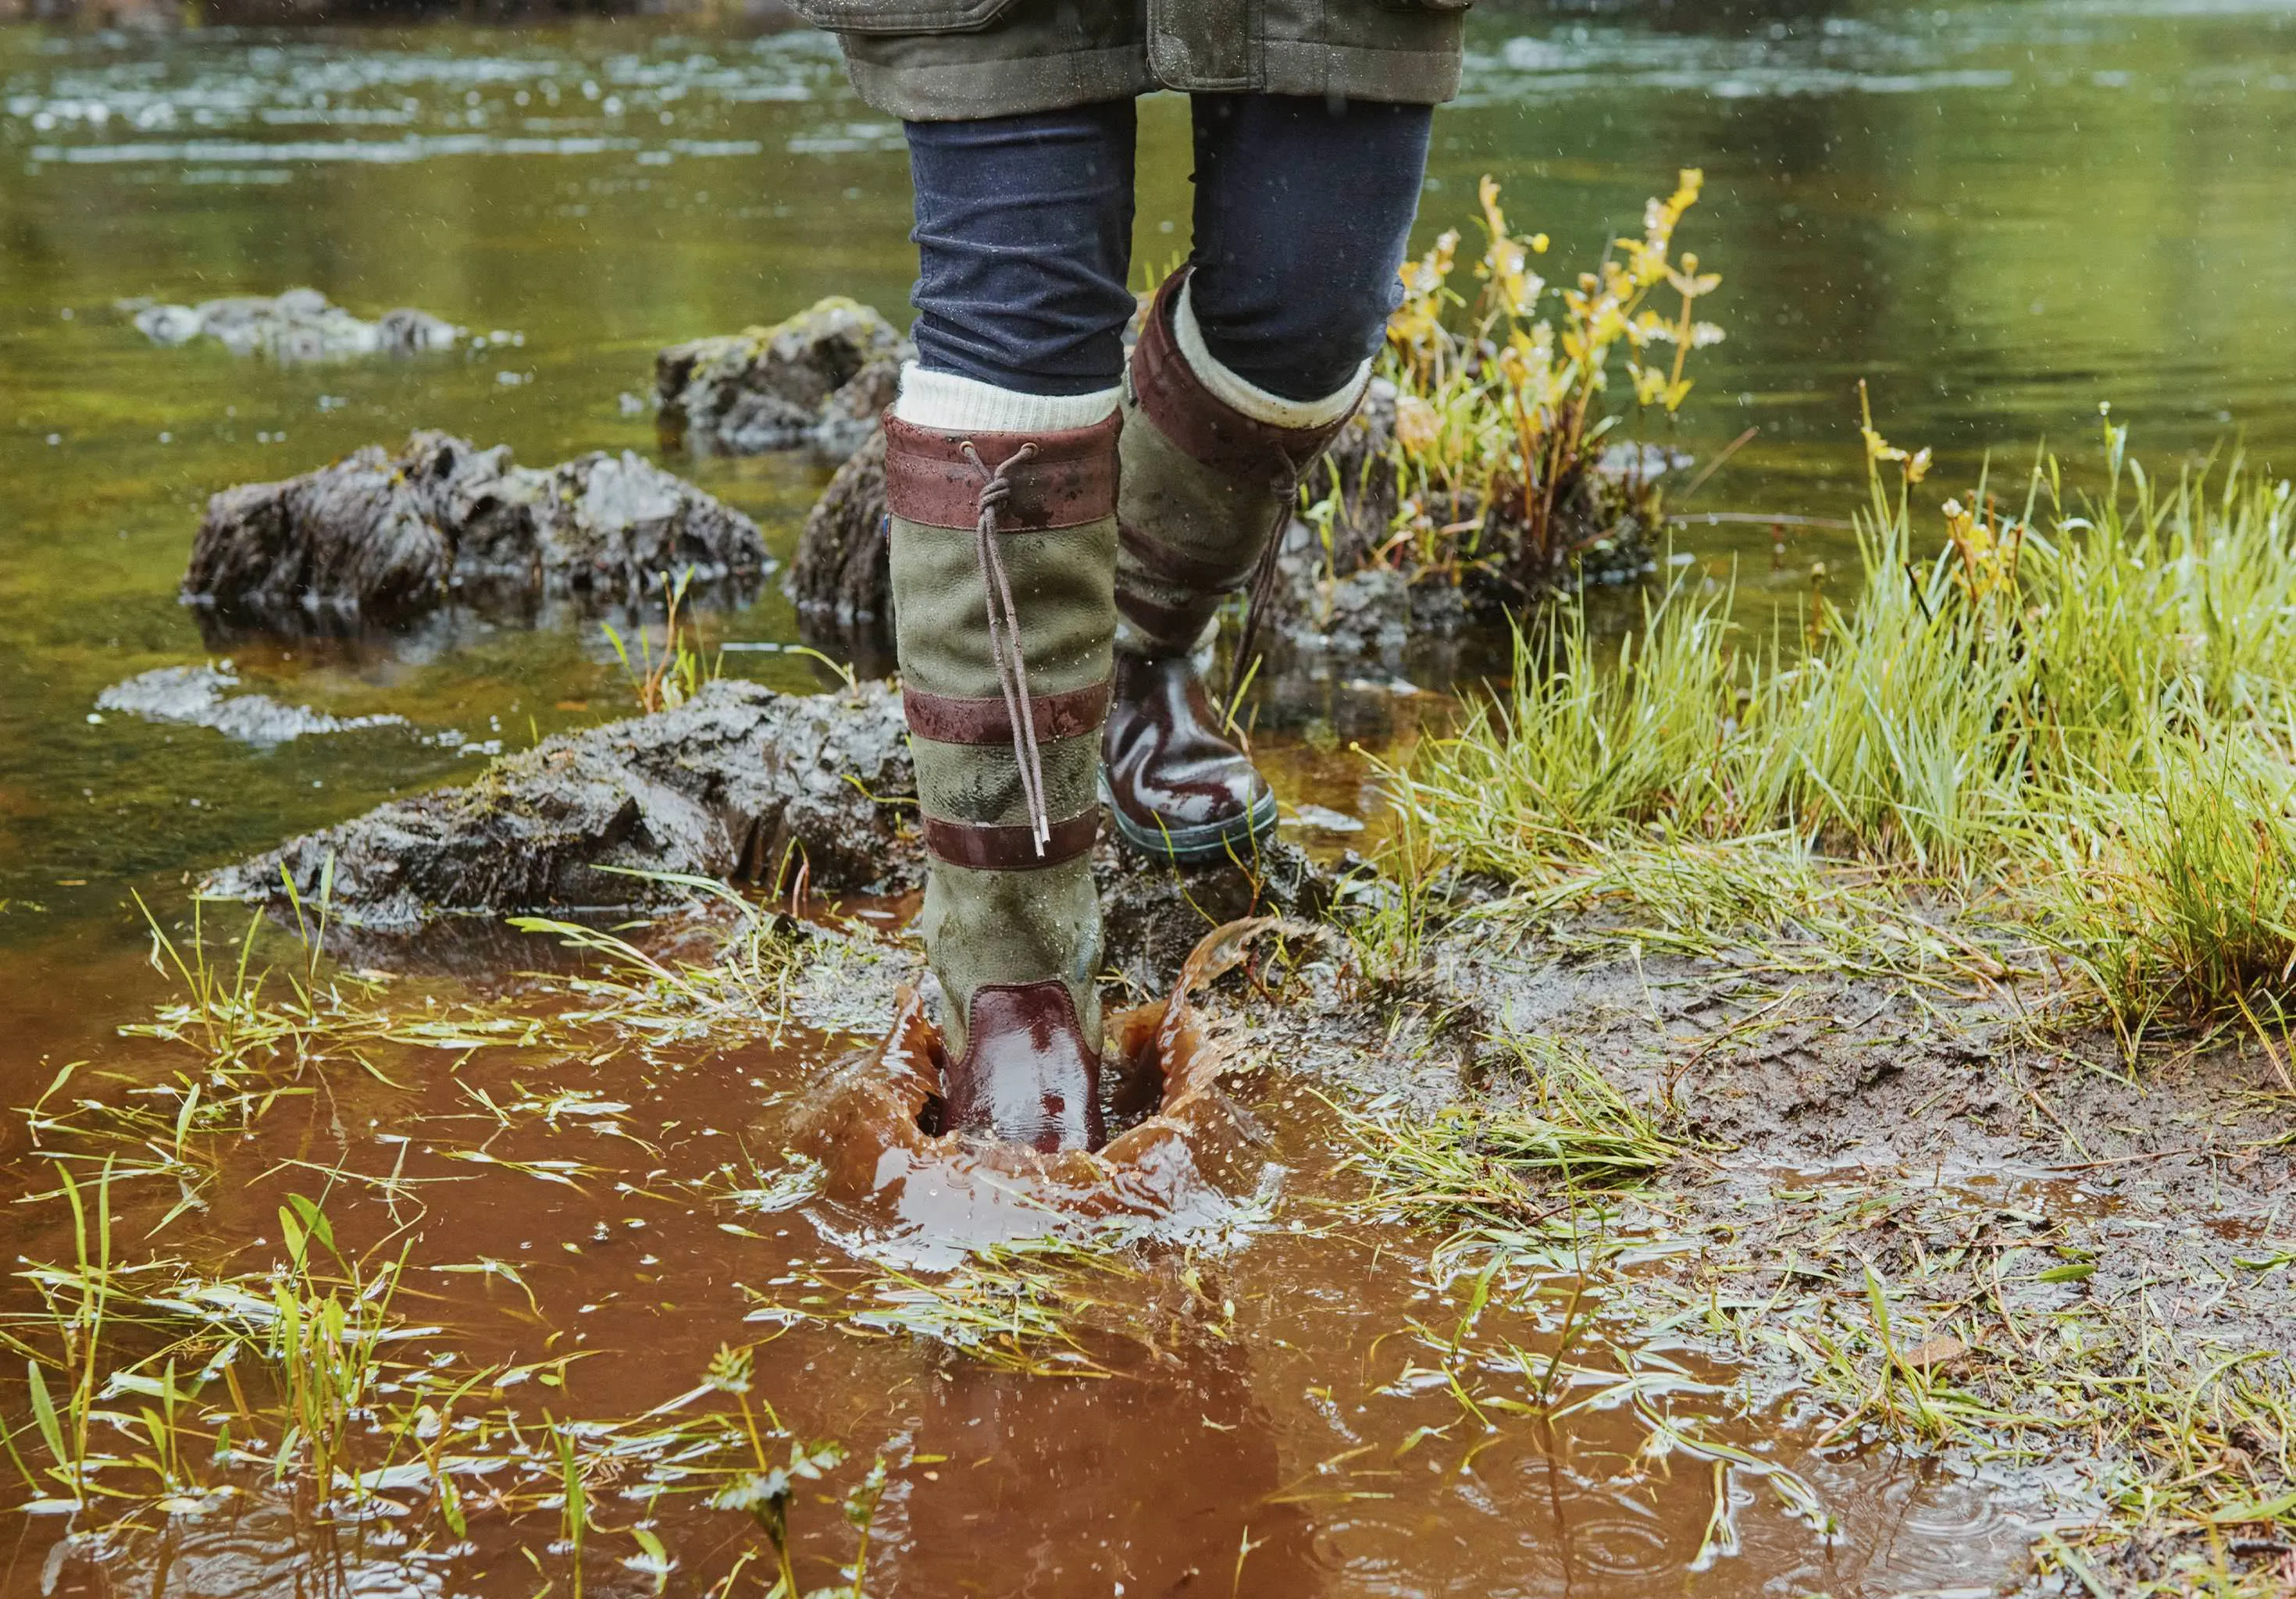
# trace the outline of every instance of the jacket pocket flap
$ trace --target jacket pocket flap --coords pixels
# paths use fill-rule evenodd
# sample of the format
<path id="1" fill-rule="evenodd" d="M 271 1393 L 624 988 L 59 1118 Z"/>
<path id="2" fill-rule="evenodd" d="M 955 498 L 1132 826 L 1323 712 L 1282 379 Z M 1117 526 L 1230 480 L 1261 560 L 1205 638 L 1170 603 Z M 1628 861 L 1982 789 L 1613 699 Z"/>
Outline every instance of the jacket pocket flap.
<path id="1" fill-rule="evenodd" d="M 859 35 L 928 35 L 968 32 L 985 29 L 1011 7 L 1016 0 L 790 0 L 792 9 L 808 22 L 832 32 Z"/>

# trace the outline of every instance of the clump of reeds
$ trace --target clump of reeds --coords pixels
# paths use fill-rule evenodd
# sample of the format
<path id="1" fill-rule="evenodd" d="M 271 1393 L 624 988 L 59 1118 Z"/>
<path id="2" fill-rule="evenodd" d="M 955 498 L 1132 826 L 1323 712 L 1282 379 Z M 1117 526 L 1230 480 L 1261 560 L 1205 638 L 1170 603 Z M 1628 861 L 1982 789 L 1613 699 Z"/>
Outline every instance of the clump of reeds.
<path id="1" fill-rule="evenodd" d="M 1751 638 L 1734 622 L 1728 587 L 1688 576 L 1652 597 L 1638 628 L 1607 660 L 1578 603 L 1518 633 L 1513 683 L 1468 713 L 1456 736 L 1424 742 L 1395 783 L 1436 867 L 1489 873 L 1522 884 L 1700 846 L 1706 885 L 1679 872 L 1666 890 L 1772 900 L 1795 859 L 1898 868 L 1946 889 L 2009 888 L 2023 915 L 2081 959 L 2124 1021 L 2282 1008 L 2296 964 L 2287 796 L 2296 779 L 2296 510 L 2288 484 L 2261 480 L 2239 460 L 2158 483 L 2126 455 L 2124 430 L 2107 423 L 2107 487 L 2090 500 L 2069 501 L 2054 460 L 2040 464 L 2013 506 L 1986 488 L 1947 504 L 1942 549 L 1918 555 L 1912 494 L 1930 460 L 1892 447 L 1867 424 L 1873 494 L 1857 523 L 1864 578 L 1848 604 L 1821 603 L 1799 635 Z M 1724 848 L 1758 838 L 1784 840 L 1787 852 Z M 1732 887 L 1733 865 L 1768 880 Z"/>
<path id="2" fill-rule="evenodd" d="M 1397 386 L 1394 453 L 1399 497 L 1385 554 L 1407 550 L 1419 569 L 1452 572 L 1476 564 L 1521 591 L 1554 583 L 1576 549 L 1613 531 L 1620 511 L 1600 480 L 1603 454 L 1628 408 L 1607 405 L 1613 364 L 1621 364 L 1631 385 L 1631 412 L 1674 417 L 1694 386 L 1686 367 L 1692 351 L 1721 341 L 1722 329 L 1698 317 L 1697 304 L 1720 284 L 1693 254 L 1673 255 L 1674 232 L 1702 189 L 1702 172 L 1685 168 L 1670 197 L 1648 201 L 1641 235 L 1619 238 L 1603 259 L 1570 286 L 1553 288 L 1533 265 L 1550 248 L 1547 235 L 1518 234 L 1502 209 L 1498 184 L 1487 176 L 1479 186 L 1484 247 L 1472 271 L 1481 285 L 1471 299 L 1452 286 L 1461 240 L 1456 229 L 1444 234 L 1423 257 L 1403 266 L 1404 302 L 1390 322 L 1379 371 Z M 1638 454 L 1626 474 L 1628 502 L 1647 498 L 1650 488 Z M 1644 521 L 1655 521 L 1655 502 L 1642 505 Z M 1663 311 L 1652 297 L 1675 297 Z"/>
<path id="3" fill-rule="evenodd" d="M 2093 857 L 2051 879 L 2047 899 L 2054 939 L 2077 959 L 2131 1036 L 2161 1014 L 2203 1022 L 2241 1022 L 2258 1033 L 2287 1031 L 2296 996 L 2296 771 L 2245 740 L 2226 739 L 2212 749 L 2180 739 L 2156 758 L 2159 777 L 2149 791 L 2115 796 Z M 2285 1056 L 2275 1051 L 2272 1058 L 2284 1086 L 2296 1092 Z"/>
<path id="4" fill-rule="evenodd" d="M 1479 1236 L 1572 1236 L 1579 1195 L 1647 1183 L 1674 1160 L 1679 1147 L 1651 1117 L 1630 1103 L 1584 1055 L 1550 1039 L 1524 1037 L 1498 1042 L 1525 1080 L 1524 1103 L 1509 1105 L 1485 1099 L 1445 1106 L 1430 1116 L 1399 1103 L 1375 1100 L 1360 1111 L 1340 1110 L 1341 1126 L 1357 1146 L 1345 1163 L 1370 1178 L 1376 1204 L 1398 1219 L 1448 1226 Z"/>

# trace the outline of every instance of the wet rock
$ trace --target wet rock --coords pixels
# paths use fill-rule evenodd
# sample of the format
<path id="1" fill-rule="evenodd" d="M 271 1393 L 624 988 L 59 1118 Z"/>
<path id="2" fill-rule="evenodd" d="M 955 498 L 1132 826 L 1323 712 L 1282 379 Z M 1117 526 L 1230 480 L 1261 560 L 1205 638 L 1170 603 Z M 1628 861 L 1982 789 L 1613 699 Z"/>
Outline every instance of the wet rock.
<path id="1" fill-rule="evenodd" d="M 458 918 L 636 909 L 686 902 L 690 890 L 627 873 L 676 873 L 793 886 L 800 865 L 816 892 L 896 891 L 920 882 L 924 861 L 908 818 L 916 790 L 896 690 L 878 683 L 825 695 L 783 695 L 748 681 L 715 680 L 685 707 L 561 735 L 495 762 L 477 783 L 402 800 L 210 875 L 201 890 L 208 896 L 283 904 L 282 869 L 313 900 L 332 860 L 331 921 L 355 932 L 401 935 Z M 1276 840 L 1243 863 L 1179 870 L 1149 864 L 1103 841 L 1094 858 L 1105 910 L 1110 959 L 1145 992 L 1167 985 L 1210 926 L 1251 915 L 1320 916 L 1335 899 L 1337 881 L 1297 848 Z"/>
<path id="2" fill-rule="evenodd" d="M 801 860 L 817 890 L 896 889 L 914 880 L 917 854 L 896 832 L 894 800 L 914 793 L 897 696 L 881 684 L 832 695 L 785 696 L 749 682 L 716 680 L 683 708 L 552 737 L 529 750 L 498 759 L 476 783 L 398 800 L 209 877 L 203 894 L 265 903 L 283 899 L 282 868 L 312 900 L 332 858 L 331 918 L 356 929 L 410 931 L 441 918 L 655 906 L 689 899 L 689 890 L 625 873 L 635 871 L 780 882 Z"/>
<path id="3" fill-rule="evenodd" d="M 285 481 L 235 486 L 211 497 L 181 591 L 186 603 L 221 613 L 282 625 L 309 627 L 319 613 L 386 622 L 432 609 L 456 589 L 500 597 L 583 594 L 603 600 L 644 593 L 661 572 L 690 570 L 704 585 L 769 568 L 761 535 L 747 517 L 631 453 L 594 453 L 545 470 L 515 466 L 506 446 L 484 450 L 444 432 L 420 431 L 397 456 L 372 446 L 320 470 Z"/>
<path id="4" fill-rule="evenodd" d="M 881 428 L 843 463 L 810 512 L 802 530 L 787 586 L 802 615 L 845 627 L 890 620 L 891 610 L 885 504 L 885 440 Z"/>
<path id="5" fill-rule="evenodd" d="M 810 446 L 832 460 L 849 455 L 867 440 L 896 392 L 900 365 L 914 350 L 893 326 L 872 308 L 841 297 L 830 297 L 775 325 L 664 348 L 656 357 L 656 390 L 665 439 L 702 453 L 739 455 Z"/>
<path id="6" fill-rule="evenodd" d="M 230 693 L 240 683 L 226 661 L 221 664 L 154 668 L 103 690 L 95 701 L 98 711 L 131 714 L 151 721 L 209 727 L 246 743 L 266 749 L 306 736 L 382 726 L 406 726 L 406 719 L 391 713 L 342 718 L 306 707 L 287 705 L 258 693 Z"/>
<path id="7" fill-rule="evenodd" d="M 433 315 L 409 308 L 395 308 L 369 322 L 332 303 L 316 290 L 298 287 L 274 297 L 243 296 L 211 299 L 194 306 L 135 301 L 121 302 L 121 308 L 132 311 L 135 326 L 155 343 L 173 347 L 209 336 L 240 355 L 262 355 L 283 363 L 305 363 L 379 354 L 403 355 L 452 348 L 463 331 Z"/>
<path id="8" fill-rule="evenodd" d="M 1411 573 L 1391 566 L 1365 566 L 1333 577 L 1317 533 L 1297 521 L 1289 529 L 1278 565 L 1278 613 L 1291 665 L 1320 656 L 1398 665 L 1431 644 L 1458 638 L 1478 625 L 1496 622 L 1505 609 L 1488 586 L 1461 584 L 1442 572 Z"/>

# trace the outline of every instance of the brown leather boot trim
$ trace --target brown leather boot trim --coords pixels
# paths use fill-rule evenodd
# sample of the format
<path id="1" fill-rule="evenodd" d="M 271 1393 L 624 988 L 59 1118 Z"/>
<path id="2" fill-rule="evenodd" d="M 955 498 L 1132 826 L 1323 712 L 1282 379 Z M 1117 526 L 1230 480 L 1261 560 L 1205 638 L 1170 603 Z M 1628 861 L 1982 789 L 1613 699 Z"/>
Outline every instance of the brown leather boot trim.
<path id="1" fill-rule="evenodd" d="M 1183 606 L 1169 606 L 1126 591 L 1119 586 L 1114 596 L 1118 611 L 1138 630 L 1160 643 L 1168 643 L 1176 652 L 1192 650 L 1218 608 L 1219 596 L 1212 595 Z"/>
<path id="2" fill-rule="evenodd" d="M 1009 475 L 1010 493 L 997 512 L 998 532 L 1037 531 L 1086 525 L 1114 514 L 1117 484 L 1116 441 L 1121 424 L 1119 414 L 1086 428 L 1031 433 L 989 432 L 961 433 L 912 425 L 885 414 L 887 503 L 890 513 L 920 526 L 973 532 L 980 522 L 983 473 L 963 452 L 969 442 L 991 472 L 1032 444 L 1035 455 L 1014 464 Z"/>
<path id="3" fill-rule="evenodd" d="M 1013 718 L 1002 697 L 977 699 L 937 695 L 904 685 L 902 697 L 906 722 L 912 734 L 937 742 L 960 745 L 1009 746 L 1013 739 Z M 1105 720 L 1111 687 L 1105 678 L 1078 690 L 1031 696 L 1029 705 L 1037 737 L 1041 740 L 1061 739 L 1096 732 Z"/>
<path id="4" fill-rule="evenodd" d="M 1030 827 L 1024 824 L 991 824 L 962 822 L 928 816 L 922 820 L 926 848 L 934 857 L 948 864 L 978 870 L 1007 871 L 1031 870 L 1060 865 L 1088 852 L 1097 839 L 1101 811 L 1097 808 L 1051 824 L 1049 842 L 1039 856 Z"/>
<path id="5" fill-rule="evenodd" d="M 1170 328 L 1172 308 L 1191 268 L 1184 267 L 1166 279 L 1152 303 L 1128 369 L 1128 381 L 1136 401 L 1159 430 L 1180 450 L 1203 465 L 1235 478 L 1278 476 L 1284 483 L 1319 455 L 1354 414 L 1354 407 L 1330 422 L 1314 428 L 1287 429 L 1247 416 L 1212 394 L 1188 365 Z"/>
<path id="6" fill-rule="evenodd" d="M 1228 594 L 1242 588 L 1252 571 L 1250 562 L 1239 571 L 1231 562 L 1218 562 L 1181 550 L 1119 519 L 1119 532 L 1120 546 L 1153 574 L 1181 587 L 1213 594 Z"/>

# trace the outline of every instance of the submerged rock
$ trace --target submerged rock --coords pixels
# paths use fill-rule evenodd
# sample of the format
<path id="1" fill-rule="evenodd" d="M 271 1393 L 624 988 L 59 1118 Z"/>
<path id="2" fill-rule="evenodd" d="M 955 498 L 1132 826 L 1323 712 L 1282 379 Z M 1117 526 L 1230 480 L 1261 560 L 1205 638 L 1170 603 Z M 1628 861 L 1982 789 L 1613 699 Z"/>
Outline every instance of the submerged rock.
<path id="1" fill-rule="evenodd" d="M 121 304 L 134 313 L 134 325 L 155 343 L 173 347 L 203 336 L 215 339 L 239 355 L 258 354 L 290 364 L 379 354 L 403 355 L 453 348 L 463 330 L 432 315 L 408 308 L 395 308 L 369 322 L 332 303 L 316 290 L 298 287 L 274 297 L 242 296 L 212 299 L 195 306 L 135 301 Z"/>
<path id="2" fill-rule="evenodd" d="M 914 352 L 897 330 L 873 308 L 833 296 L 773 326 L 685 342 L 661 349 L 656 359 L 656 390 L 664 437 L 701 453 L 741 455 L 809 446 L 832 459 L 848 455 L 865 442 L 896 393 L 900 363 Z"/>
<path id="3" fill-rule="evenodd" d="M 230 693 L 240 683 L 226 660 L 221 667 L 211 665 L 157 668 L 102 690 L 95 701 L 98 710 L 131 714 L 147 720 L 207 727 L 259 748 L 269 748 L 305 736 L 383 726 L 406 726 L 406 719 L 393 713 L 340 718 L 306 707 L 286 705 L 259 693 Z"/>
<path id="4" fill-rule="evenodd" d="M 398 800 L 209 877 L 203 895 L 253 901 L 283 900 L 283 868 L 307 900 L 316 898 L 331 859 L 330 918 L 357 930 L 410 931 L 437 918 L 645 906 L 685 901 L 691 891 L 627 873 L 671 873 L 779 882 L 802 862 L 814 887 L 836 890 L 900 887 L 914 879 L 917 854 L 897 832 L 894 800 L 914 792 L 897 695 L 883 685 L 865 685 L 855 693 L 792 697 L 743 681 L 717 680 L 682 708 L 549 738 L 529 750 L 498 759 L 477 783 Z"/>
<path id="5" fill-rule="evenodd" d="M 644 593 L 662 571 L 688 571 L 706 584 L 769 567 L 760 533 L 747 517 L 631 453 L 594 453 L 545 470 L 515 466 L 506 446 L 483 450 L 451 434 L 418 431 L 398 456 L 371 446 L 320 470 L 282 482 L 238 485 L 211 497 L 181 590 L 184 602 L 216 611 L 292 626 L 310 626 L 316 612 L 385 621 L 429 610 L 458 588 L 504 596 L 587 594 L 611 598 Z"/>

